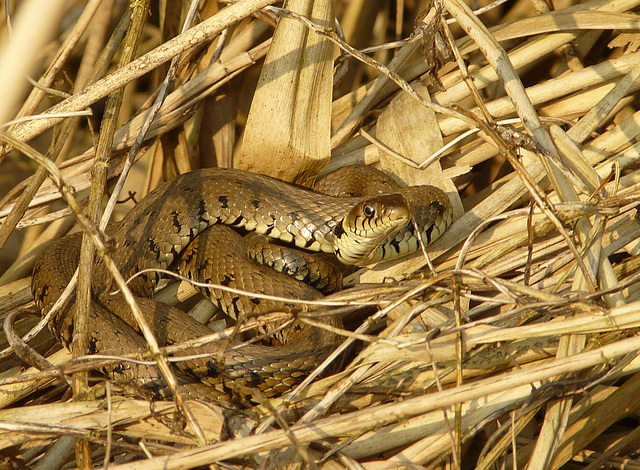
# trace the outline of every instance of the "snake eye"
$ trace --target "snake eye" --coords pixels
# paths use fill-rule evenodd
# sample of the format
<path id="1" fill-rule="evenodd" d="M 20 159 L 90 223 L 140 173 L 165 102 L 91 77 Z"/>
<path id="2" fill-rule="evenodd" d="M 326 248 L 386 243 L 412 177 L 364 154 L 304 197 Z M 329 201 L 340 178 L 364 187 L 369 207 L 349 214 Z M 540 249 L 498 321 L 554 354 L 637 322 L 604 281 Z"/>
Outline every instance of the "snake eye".
<path id="1" fill-rule="evenodd" d="M 365 204 L 363 208 L 363 212 L 366 217 L 370 218 L 374 216 L 376 211 L 374 205 L 372 204 Z"/>

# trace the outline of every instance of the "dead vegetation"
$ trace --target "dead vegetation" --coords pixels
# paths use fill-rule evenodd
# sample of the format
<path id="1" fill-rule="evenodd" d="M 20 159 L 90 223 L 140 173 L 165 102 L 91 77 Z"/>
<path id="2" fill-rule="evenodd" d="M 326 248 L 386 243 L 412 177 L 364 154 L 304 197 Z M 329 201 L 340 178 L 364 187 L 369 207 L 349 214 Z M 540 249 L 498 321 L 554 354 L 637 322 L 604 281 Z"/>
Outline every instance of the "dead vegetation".
<path id="1" fill-rule="evenodd" d="M 133 469 L 293 467 L 366 468 L 640 468 L 638 421 L 640 327 L 638 186 L 639 72 L 637 1 L 592 0 L 576 4 L 517 0 L 472 14 L 462 2 L 292 1 L 285 5 L 296 14 L 267 6 L 271 1 L 244 0 L 224 6 L 207 0 L 191 10 L 187 2 L 53 1 L 27 2 L 12 14 L 14 42 L 9 41 L 6 20 L 2 25 L 0 123 L 2 169 L 0 310 L 7 328 L 22 336 L 38 322 L 28 286 L 34 259 L 47 243 L 74 227 L 79 211 L 96 214 L 106 198 L 101 180 L 109 182 L 108 194 L 123 201 L 132 190 L 137 201 L 159 182 L 194 168 L 213 165 L 241 167 L 305 185 L 318 174 L 353 162 L 377 165 L 411 184 L 434 182 L 449 192 L 457 211 L 455 224 L 423 254 L 356 272 L 346 282 L 362 285 L 331 297 L 347 306 L 319 308 L 311 313 L 343 313 L 350 328 L 334 360 L 344 357 L 341 372 L 312 380 L 296 396 L 283 397 L 240 412 L 192 402 L 180 405 L 131 399 L 96 374 L 75 400 L 67 391 L 72 373 L 96 368 L 108 357 L 73 360 L 43 331 L 30 342 L 54 367 L 24 370 L 22 362 L 5 350 L 0 381 L 0 444 L 4 468 L 64 468 L 98 466 Z M 46 179 L 45 159 L 57 163 L 58 180 Z M 96 226 L 86 219 L 81 225 L 101 241 Z M 42 85 L 25 87 L 27 71 Z M 120 174 L 129 174 L 124 189 L 115 184 Z M 116 215 L 127 210 L 129 203 L 116 206 Z M 374 300 L 374 309 L 357 305 Z"/>

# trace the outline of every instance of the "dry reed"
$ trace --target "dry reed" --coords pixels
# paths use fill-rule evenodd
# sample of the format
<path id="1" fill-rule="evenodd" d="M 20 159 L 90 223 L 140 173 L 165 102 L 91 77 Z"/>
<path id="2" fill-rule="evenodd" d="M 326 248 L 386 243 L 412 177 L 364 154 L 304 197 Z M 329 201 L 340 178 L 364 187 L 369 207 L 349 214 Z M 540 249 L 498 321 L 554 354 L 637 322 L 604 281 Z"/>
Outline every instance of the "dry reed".
<path id="1" fill-rule="evenodd" d="M 100 188 L 89 179 L 95 161 L 103 165 L 110 189 L 121 174 L 129 175 L 119 198 L 134 190 L 138 199 L 161 181 L 194 168 L 216 165 L 240 167 L 307 185 L 318 174 L 348 164 L 374 164 L 410 184 L 437 183 L 451 195 L 457 216 L 452 227 L 424 253 L 360 270 L 345 280 L 351 287 L 326 299 L 338 304 L 315 308 L 301 320 L 319 327 L 315 315 L 333 311 L 345 316 L 344 344 L 330 360 L 343 363 L 340 371 L 323 378 L 311 377 L 297 393 L 234 412 L 202 403 L 147 402 L 120 395 L 104 377 L 86 382 L 86 372 L 114 359 L 92 357 L 73 360 L 43 330 L 29 344 L 47 356 L 50 368 L 22 370 L 24 364 L 5 349 L 0 380 L 0 468 L 65 468 L 107 465 L 118 469 L 249 468 L 515 468 L 638 468 L 640 383 L 640 323 L 638 187 L 640 57 L 636 1 L 591 0 L 576 4 L 518 0 L 474 13 L 460 0 L 376 2 L 289 1 L 286 10 L 269 6 L 270 0 L 211 3 L 130 1 L 46 2 L 31 0 L 7 16 L 0 28 L 0 123 L 0 188 L 0 313 L 23 336 L 38 322 L 28 283 L 34 260 L 48 243 L 73 228 L 76 218 L 99 244 L 98 218 L 77 217 L 85 212 L 99 214 L 102 192 L 74 207 L 73 202 Z M 174 283 L 157 295 L 163 299 L 192 295 Z M 171 376 L 164 354 L 155 355 L 159 367 Z M 73 375 L 77 397 L 71 401 L 66 391 Z M 48 178 L 44 166 L 59 174 L 57 183 Z M 24 79 L 27 72 L 41 84 L 36 87 Z M 19 15 L 10 33 L 6 20 Z M 132 204 L 116 206 L 119 215 Z"/>

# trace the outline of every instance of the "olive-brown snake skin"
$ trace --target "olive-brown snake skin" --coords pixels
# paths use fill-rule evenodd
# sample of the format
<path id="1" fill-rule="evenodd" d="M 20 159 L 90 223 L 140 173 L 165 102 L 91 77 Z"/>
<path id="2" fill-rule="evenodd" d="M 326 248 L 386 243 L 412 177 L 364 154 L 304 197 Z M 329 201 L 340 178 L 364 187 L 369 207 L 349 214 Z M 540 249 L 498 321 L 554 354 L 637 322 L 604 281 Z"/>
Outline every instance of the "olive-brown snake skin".
<path id="1" fill-rule="evenodd" d="M 336 252 L 341 261 L 360 266 L 406 254 L 417 249 L 418 242 L 408 213 L 409 209 L 427 244 L 442 234 L 452 221 L 451 202 L 442 190 L 430 186 L 403 188 L 388 195 L 360 197 L 334 197 L 293 186 L 268 177 L 238 170 L 204 169 L 184 174 L 162 185 L 141 200 L 123 219 L 108 230 L 115 247 L 110 254 L 124 277 L 128 278 L 142 270 L 177 265 L 199 280 L 289 298 L 316 299 L 319 292 L 268 268 L 258 267 L 259 272 L 238 273 L 233 270 L 240 247 L 237 235 L 224 226 L 231 226 L 257 232 L 311 251 Z M 179 363 L 183 373 L 181 391 L 194 398 L 225 399 L 256 387 L 267 397 L 282 393 L 292 388 L 334 348 L 339 338 L 321 328 L 292 328 L 288 344 L 276 347 L 250 345 L 225 352 L 223 364 L 217 362 L 219 343 L 205 347 L 210 357 Z M 121 296 L 110 294 L 114 289 L 106 269 L 97 260 L 93 280 L 93 302 L 90 310 L 91 352 L 114 355 L 133 354 L 145 348 L 145 342 L 136 330 L 136 324 Z M 44 316 L 60 295 L 76 269 L 79 256 L 79 235 L 72 235 L 57 241 L 40 256 L 33 271 L 32 289 L 36 303 Z M 171 344 L 212 333 L 209 329 L 178 309 L 150 300 L 158 275 L 148 272 L 137 277 L 129 284 L 160 343 Z M 150 392 L 153 397 L 165 397 L 165 388 L 154 367 L 136 366 L 123 363 L 109 371 L 114 378 L 122 378 Z M 246 316 L 266 311 L 286 309 L 287 305 L 211 290 L 210 295 L 232 313 Z M 50 326 L 56 337 L 68 346 L 72 339 L 73 300 L 55 316 Z M 371 250 L 361 250 L 371 232 L 387 239 L 389 230 L 383 224 L 400 221 L 405 226 L 399 234 L 392 232 L 390 239 Z M 203 353 L 203 348 L 185 353 Z M 339 320 L 328 320 L 338 326 Z"/>

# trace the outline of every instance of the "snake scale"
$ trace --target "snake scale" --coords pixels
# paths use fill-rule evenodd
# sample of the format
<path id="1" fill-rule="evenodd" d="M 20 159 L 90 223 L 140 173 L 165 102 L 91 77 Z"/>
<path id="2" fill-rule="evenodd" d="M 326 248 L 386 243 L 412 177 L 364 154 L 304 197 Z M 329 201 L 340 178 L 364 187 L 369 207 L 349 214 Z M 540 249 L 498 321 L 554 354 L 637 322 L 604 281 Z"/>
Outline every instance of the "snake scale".
<path id="1" fill-rule="evenodd" d="M 254 292 L 261 292 L 288 298 L 316 299 L 321 294 L 287 276 L 259 265 L 250 272 L 235 272 L 241 250 L 239 236 L 228 227 L 261 234 L 310 251 L 334 253 L 342 263 L 364 265 L 403 255 L 419 248 L 411 216 L 415 220 L 426 245 L 440 236 L 452 221 L 452 210 L 449 198 L 441 189 L 428 186 L 401 188 L 388 194 L 359 197 L 335 197 L 288 184 L 269 177 L 238 170 L 211 168 L 189 172 L 161 185 L 145 197 L 120 221 L 110 226 L 107 232 L 115 247 L 110 254 L 124 277 L 129 278 L 142 270 L 175 266 L 193 278 Z M 220 400 L 241 394 L 246 398 L 252 388 L 257 388 L 268 397 L 286 392 L 302 380 L 336 345 L 339 338 L 327 330 L 296 325 L 288 336 L 288 343 L 279 346 L 247 345 L 225 351 L 223 362 L 217 360 L 220 343 L 184 351 L 184 355 L 207 353 L 208 357 L 179 363 L 181 384 L 180 391 L 193 398 Z M 114 293 L 112 281 L 101 261 L 97 259 L 94 270 L 92 302 L 89 314 L 90 352 L 115 355 L 134 354 L 145 350 L 145 343 L 122 296 Z M 32 278 L 32 290 L 36 304 L 44 316 L 61 294 L 77 267 L 80 249 L 80 236 L 76 234 L 57 240 L 36 261 Z M 161 344 L 172 344 L 212 333 L 209 329 L 178 309 L 150 300 L 159 276 L 152 271 L 136 276 L 129 284 Z M 142 389 L 153 398 L 167 398 L 166 387 L 153 366 L 143 366 L 122 362 L 108 371 L 112 377 L 133 385 L 137 393 Z M 242 316 L 290 308 L 287 304 L 240 296 L 210 288 L 207 293 L 227 310 Z M 54 316 L 50 326 L 55 336 L 67 347 L 73 339 L 73 299 Z M 328 318 L 327 323 L 339 325 L 339 319 Z M 376 240 L 373 247 L 369 246 L 371 236 Z"/>

